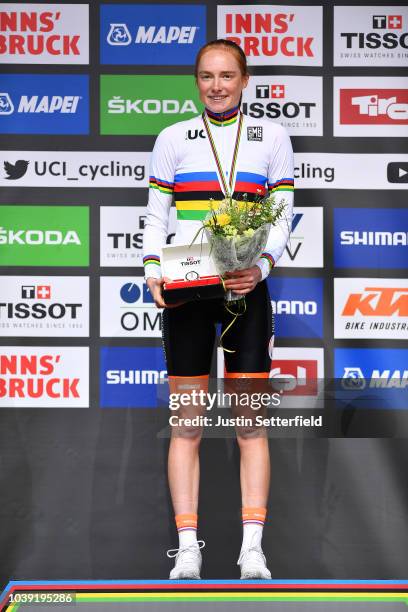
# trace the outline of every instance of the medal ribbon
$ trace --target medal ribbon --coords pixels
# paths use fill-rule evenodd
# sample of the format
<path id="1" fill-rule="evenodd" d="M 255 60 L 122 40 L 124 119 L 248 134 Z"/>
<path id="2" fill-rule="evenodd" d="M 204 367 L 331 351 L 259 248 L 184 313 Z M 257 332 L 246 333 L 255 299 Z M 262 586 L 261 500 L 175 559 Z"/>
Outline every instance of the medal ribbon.
<path id="1" fill-rule="evenodd" d="M 235 144 L 232 159 L 229 180 L 229 186 L 228 186 L 225 175 L 222 168 L 218 153 L 216 149 L 215 143 L 210 130 L 206 114 L 203 111 L 202 117 L 206 132 L 216 164 L 221 181 L 224 193 L 227 198 L 232 196 L 232 187 L 234 183 L 234 176 L 235 172 L 239 146 L 241 137 L 243 121 L 243 115 L 241 111 L 240 114 Z"/>

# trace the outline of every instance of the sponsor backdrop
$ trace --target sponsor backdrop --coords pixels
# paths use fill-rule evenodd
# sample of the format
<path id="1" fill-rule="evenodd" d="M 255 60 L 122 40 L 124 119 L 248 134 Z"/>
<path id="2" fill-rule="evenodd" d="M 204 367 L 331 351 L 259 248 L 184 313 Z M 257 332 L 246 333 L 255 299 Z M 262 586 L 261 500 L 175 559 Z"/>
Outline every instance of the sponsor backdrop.
<path id="1" fill-rule="evenodd" d="M 318 391 L 317 378 L 344 378 L 357 388 L 394 388 L 381 405 L 387 409 L 403 408 L 397 389 L 408 385 L 406 349 L 408 322 L 408 153 L 408 8 L 402 4 L 332 1 L 287 4 L 189 2 L 0 3 L 0 187 L 0 463 L 0 583 L 12 579 L 164 578 L 169 570 L 164 551 L 176 542 L 166 477 L 166 412 L 155 386 L 167 376 L 161 341 L 161 318 L 146 289 L 141 263 L 150 153 L 159 130 L 202 111 L 192 75 L 195 53 L 205 41 L 224 36 L 240 44 L 248 56 L 252 77 L 243 97 L 243 112 L 283 124 L 291 136 L 295 152 L 296 196 L 290 243 L 268 281 L 277 323 L 270 378 L 289 378 L 292 407 L 313 407 Z M 395 428 L 391 439 L 326 439 L 274 438 L 271 448 L 273 470 L 269 521 L 263 542 L 274 578 L 406 579 L 408 548 L 406 477 L 407 447 Z M 237 449 L 233 439 L 205 439 L 202 450 L 202 498 L 200 535 L 207 540 L 203 577 L 236 578 L 241 526 Z M 223 374 L 223 355 L 214 357 L 214 373 Z M 168 243 L 174 236 L 174 214 L 168 228 Z"/>

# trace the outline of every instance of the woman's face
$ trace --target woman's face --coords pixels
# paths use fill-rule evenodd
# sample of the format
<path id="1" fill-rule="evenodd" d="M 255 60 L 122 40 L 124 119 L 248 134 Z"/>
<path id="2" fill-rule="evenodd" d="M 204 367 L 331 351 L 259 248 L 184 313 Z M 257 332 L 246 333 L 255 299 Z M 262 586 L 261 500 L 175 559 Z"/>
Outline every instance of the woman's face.
<path id="1" fill-rule="evenodd" d="M 240 67 L 233 53 L 227 51 L 216 49 L 211 49 L 203 54 L 198 66 L 197 84 L 201 100 L 207 108 L 214 112 L 221 113 L 229 109 L 238 105 L 242 91 L 247 85 L 249 77 L 241 74 Z"/>

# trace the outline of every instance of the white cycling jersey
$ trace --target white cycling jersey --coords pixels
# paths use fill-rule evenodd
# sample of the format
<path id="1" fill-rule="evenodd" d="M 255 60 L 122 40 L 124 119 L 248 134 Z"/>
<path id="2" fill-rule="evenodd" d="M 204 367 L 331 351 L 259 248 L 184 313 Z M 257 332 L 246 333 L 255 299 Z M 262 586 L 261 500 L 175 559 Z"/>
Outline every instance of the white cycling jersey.
<path id="1" fill-rule="evenodd" d="M 149 198 L 144 233 L 144 255 L 145 277 L 161 278 L 160 258 L 161 249 L 166 243 L 170 207 L 174 201 L 177 211 L 177 222 L 174 244 L 190 244 L 210 208 L 210 200 L 222 200 L 225 196 L 223 192 L 214 155 L 207 137 L 203 120 L 201 115 L 189 120 L 179 122 L 164 129 L 158 136 L 152 154 L 150 165 Z M 276 194 L 276 201 L 285 200 L 284 214 L 276 226 L 272 226 L 264 252 L 257 263 L 264 279 L 283 252 L 289 237 L 292 220 L 293 194 L 293 153 L 289 136 L 283 127 L 268 120 L 255 119 L 244 116 L 233 187 L 233 197 L 240 200 L 246 193 L 249 201 L 257 195 L 264 195 L 267 190 Z M 210 129 L 224 174 L 228 180 L 237 135 L 239 111 L 238 107 L 222 114 L 213 113 L 206 109 Z"/>

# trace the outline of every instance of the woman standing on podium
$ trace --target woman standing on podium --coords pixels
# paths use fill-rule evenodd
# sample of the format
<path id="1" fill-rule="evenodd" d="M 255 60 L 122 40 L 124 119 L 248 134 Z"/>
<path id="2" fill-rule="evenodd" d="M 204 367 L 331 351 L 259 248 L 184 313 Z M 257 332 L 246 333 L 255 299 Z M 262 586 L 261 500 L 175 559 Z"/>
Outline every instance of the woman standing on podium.
<path id="1" fill-rule="evenodd" d="M 190 244 L 208 211 L 210 199 L 220 200 L 231 195 L 239 201 L 246 193 L 249 201 L 269 190 L 275 194 L 277 201 L 285 200 L 284 219 L 271 229 L 265 251 L 254 266 L 225 275 L 225 287 L 246 297 L 246 311 L 227 332 L 228 345 L 234 352 L 225 352 L 226 378 L 269 378 L 271 360 L 272 314 L 266 278 L 284 250 L 291 226 L 293 194 L 293 154 L 290 140 L 284 128 L 268 120 L 253 119 L 243 115 L 240 109 L 242 93 L 249 80 L 246 57 L 240 47 L 228 40 L 216 40 L 202 47 L 196 58 L 195 75 L 201 101 L 205 106 L 204 114 L 165 128 L 157 138 L 151 158 L 149 200 L 144 235 L 144 261 L 146 282 L 158 308 L 163 308 L 163 339 L 171 393 L 186 392 L 186 389 L 207 390 L 217 321 L 226 329 L 232 319 L 221 299 L 193 301 L 173 306 L 166 305 L 162 296 L 163 280 L 160 265 L 161 247 L 166 244 L 169 210 L 174 199 L 177 211 L 177 225 L 175 244 Z M 167 553 L 176 560 L 169 579 L 200 579 L 201 552 L 204 542 L 197 539 L 199 475 L 199 448 L 202 432 L 201 427 L 173 427 L 169 450 L 168 476 L 180 547 Z M 269 488 L 270 470 L 268 439 L 264 428 L 236 428 L 240 454 L 243 537 L 238 563 L 242 579 L 267 579 L 271 578 L 261 546 Z M 191 408 L 178 411 L 178 417 L 195 415 Z"/>

